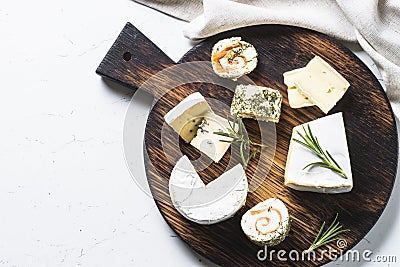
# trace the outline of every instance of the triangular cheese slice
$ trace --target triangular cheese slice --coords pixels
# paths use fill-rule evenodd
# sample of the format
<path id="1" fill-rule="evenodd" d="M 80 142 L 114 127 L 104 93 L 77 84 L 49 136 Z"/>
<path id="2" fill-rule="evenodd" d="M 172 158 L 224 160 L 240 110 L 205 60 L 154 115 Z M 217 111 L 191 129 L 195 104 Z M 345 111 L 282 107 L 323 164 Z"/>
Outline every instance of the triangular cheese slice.
<path id="1" fill-rule="evenodd" d="M 297 132 L 303 133 L 302 125 L 293 128 L 292 136 L 288 153 L 285 172 L 285 185 L 297 190 L 304 191 L 309 191 L 323 193 L 342 193 L 351 191 L 353 186 L 353 181 L 344 123 L 342 113 L 340 112 L 310 122 L 303 125 L 309 125 L 313 133 L 318 139 L 321 146 L 324 150 L 328 150 L 346 174 L 347 179 L 328 169 L 320 167 L 314 167 L 303 170 L 305 166 L 312 162 L 320 161 L 320 159 L 310 150 L 299 144 L 292 139 L 301 139 Z"/>

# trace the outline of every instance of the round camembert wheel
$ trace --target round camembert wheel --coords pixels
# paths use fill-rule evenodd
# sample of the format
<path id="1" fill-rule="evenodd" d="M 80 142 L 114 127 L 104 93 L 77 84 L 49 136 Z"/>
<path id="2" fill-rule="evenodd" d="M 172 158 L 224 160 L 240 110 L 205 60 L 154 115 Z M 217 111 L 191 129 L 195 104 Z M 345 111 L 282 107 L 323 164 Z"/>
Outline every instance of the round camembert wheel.
<path id="1" fill-rule="evenodd" d="M 205 185 L 196 171 L 194 167 L 186 155 L 180 158 L 172 171 L 169 182 L 169 190 L 172 203 L 179 213 L 189 220 L 199 224 L 214 224 L 231 218 L 245 204 L 248 190 L 248 184 L 244 169 L 240 164 L 238 164 L 224 173 L 219 177 Z"/>

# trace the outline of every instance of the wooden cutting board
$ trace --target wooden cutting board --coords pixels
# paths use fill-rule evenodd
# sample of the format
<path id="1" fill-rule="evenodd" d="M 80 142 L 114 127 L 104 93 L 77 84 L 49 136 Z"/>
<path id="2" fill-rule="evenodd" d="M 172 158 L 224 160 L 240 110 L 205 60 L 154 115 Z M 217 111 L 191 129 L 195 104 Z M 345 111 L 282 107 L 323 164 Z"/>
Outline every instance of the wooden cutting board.
<path id="1" fill-rule="evenodd" d="M 271 260 L 261 261 L 257 258 L 258 247 L 251 243 L 241 231 L 240 220 L 243 213 L 259 202 L 271 197 L 279 197 L 287 206 L 292 219 L 292 227 L 289 235 L 284 242 L 273 248 L 277 251 L 283 248 L 288 254 L 291 250 L 304 251 L 315 237 L 323 221 L 332 221 L 336 213 L 339 213 L 339 221 L 352 232 L 342 235 L 347 243 L 342 250 L 336 243 L 317 249 L 318 253 L 329 247 L 344 252 L 358 243 L 376 223 L 387 203 L 393 187 L 398 161 L 398 139 L 394 116 L 386 95 L 374 75 L 352 52 L 326 35 L 297 27 L 270 25 L 248 27 L 220 34 L 204 41 L 194 47 L 176 64 L 132 25 L 128 23 L 123 30 L 97 69 L 98 74 L 134 89 L 140 88 L 155 96 L 156 102 L 151 111 L 146 125 L 144 153 L 148 154 L 145 164 L 148 181 L 154 198 L 161 213 L 168 224 L 192 249 L 216 263 L 225 266 L 288 266 L 289 262 L 279 261 L 276 255 Z M 246 172 L 250 180 L 256 168 L 267 169 L 272 165 L 263 182 L 257 190 L 248 194 L 246 205 L 232 218 L 222 223 L 206 226 L 196 224 L 185 219 L 176 211 L 170 202 L 168 187 L 169 176 L 179 154 L 186 154 L 192 161 L 200 157 L 199 152 L 181 140 L 173 145 L 173 131 L 167 127 L 163 131 L 163 116 L 186 96 L 199 90 L 206 98 L 217 100 L 229 107 L 233 94 L 231 90 L 236 83 L 216 77 L 211 70 L 210 58 L 211 48 L 219 39 L 237 36 L 254 45 L 259 55 L 258 67 L 248 76 L 255 84 L 279 89 L 283 96 L 281 121 L 276 125 L 276 156 L 262 155 L 252 161 Z M 351 86 L 343 98 L 330 113 L 343 112 L 354 180 L 354 187 L 351 193 L 332 195 L 296 191 L 284 186 L 284 171 L 292 127 L 325 115 L 317 108 L 290 109 L 282 74 L 286 71 L 305 66 L 314 55 L 320 55 L 349 81 Z M 196 162 L 206 168 L 199 173 L 204 182 L 210 182 L 224 172 L 232 154 L 227 153 L 219 164 L 213 163 L 207 167 L 206 162 Z M 259 131 L 268 128 L 269 124 L 258 124 L 253 120 L 246 119 L 245 123 L 251 137 L 259 139 Z M 323 260 L 290 262 L 290 266 L 319 266 L 329 262 L 329 258 L 325 256 Z M 206 61 L 202 68 L 188 67 L 175 69 L 180 63 Z M 230 111 L 222 106 L 214 109 L 219 115 L 226 116 Z M 175 81 L 201 81 L 180 85 Z M 223 82 L 228 89 L 214 84 Z M 237 83 L 246 83 L 246 79 L 239 79 Z M 232 155 L 232 161 L 238 162 L 236 155 Z M 161 132 L 166 134 L 161 142 Z"/>

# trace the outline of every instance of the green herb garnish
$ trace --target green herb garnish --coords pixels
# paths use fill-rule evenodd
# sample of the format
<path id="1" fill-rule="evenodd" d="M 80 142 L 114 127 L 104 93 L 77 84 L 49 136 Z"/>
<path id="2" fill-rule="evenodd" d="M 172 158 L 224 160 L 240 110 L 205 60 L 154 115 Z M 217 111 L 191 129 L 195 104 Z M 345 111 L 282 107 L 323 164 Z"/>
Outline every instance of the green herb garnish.
<path id="1" fill-rule="evenodd" d="M 326 150 L 324 151 L 321 147 L 316 136 L 314 136 L 309 125 L 307 125 L 308 130 L 303 126 L 304 135 L 297 131 L 298 135 L 302 138 L 302 141 L 297 139 L 292 139 L 296 142 L 307 148 L 313 152 L 317 156 L 322 160 L 320 161 L 311 163 L 305 166 L 303 170 L 311 166 L 318 166 L 329 169 L 341 175 L 342 177 L 347 179 L 347 176 L 343 170 L 334 159 L 330 153 Z"/>
<path id="2" fill-rule="evenodd" d="M 233 122 L 228 120 L 230 128 L 227 128 L 227 132 L 217 131 L 219 132 L 213 132 L 214 134 L 222 136 L 231 138 L 231 140 L 218 140 L 221 142 L 226 142 L 238 145 L 243 166 L 247 167 L 249 161 L 256 156 L 260 149 L 263 145 L 252 141 L 248 136 L 247 131 L 241 117 L 236 114 L 235 113 Z M 248 149 L 249 154 L 246 158 L 245 153 Z M 256 149 L 252 149 L 252 147 L 256 147 Z"/>
<path id="3" fill-rule="evenodd" d="M 319 247 L 331 242 L 339 239 L 337 236 L 342 233 L 351 231 L 348 229 L 342 229 L 343 226 L 337 221 L 338 215 L 337 213 L 336 216 L 333 222 L 332 223 L 324 233 L 323 230 L 325 226 L 325 220 L 323 223 L 315 239 L 308 249 L 303 253 L 308 253 L 318 248 Z"/>

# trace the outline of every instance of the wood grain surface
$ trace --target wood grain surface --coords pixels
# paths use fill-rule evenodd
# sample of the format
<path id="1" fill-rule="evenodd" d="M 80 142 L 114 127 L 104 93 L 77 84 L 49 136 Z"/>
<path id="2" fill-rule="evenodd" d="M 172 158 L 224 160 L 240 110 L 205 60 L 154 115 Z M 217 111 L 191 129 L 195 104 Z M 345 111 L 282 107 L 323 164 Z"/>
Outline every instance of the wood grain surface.
<path id="1" fill-rule="evenodd" d="M 378 81 L 367 67 L 349 50 L 323 34 L 295 27 L 272 25 L 263 25 L 244 28 L 220 34 L 201 42 L 185 54 L 179 63 L 206 61 L 197 70 L 194 66 L 162 73 L 143 89 L 155 95 L 157 100 L 149 116 L 146 127 L 144 152 L 148 155 L 145 163 L 148 180 L 153 196 L 160 211 L 169 225 L 192 249 L 216 263 L 225 266 L 319 266 L 331 261 L 326 255 L 322 260 L 288 261 L 279 261 L 275 253 L 272 260 L 261 261 L 257 259 L 258 247 L 247 240 L 240 227 L 240 220 L 243 213 L 259 202 L 271 197 L 278 197 L 287 205 L 292 221 L 292 227 L 285 241 L 273 248 L 277 251 L 282 249 L 286 251 L 296 250 L 300 253 L 308 247 L 315 237 L 323 221 L 332 221 L 336 213 L 339 213 L 339 221 L 352 232 L 342 236 L 348 244 L 343 250 L 333 243 L 316 251 L 330 248 L 344 252 L 358 243 L 376 223 L 387 203 L 393 187 L 398 161 L 398 140 L 394 116 L 387 98 Z M 219 115 L 228 116 L 235 81 L 223 81 L 213 74 L 209 63 L 212 45 L 222 38 L 237 36 L 254 45 L 259 55 L 258 67 L 246 78 L 240 79 L 236 83 L 246 83 L 249 78 L 258 85 L 279 89 L 283 96 L 281 120 L 276 126 L 270 123 L 261 123 L 248 119 L 244 120 L 250 136 L 258 141 L 261 132 L 265 132 L 271 149 L 276 140 L 275 156 L 270 150 L 253 160 L 246 170 L 250 182 L 256 169 L 265 170 L 265 175 L 259 188 L 248 195 L 246 204 L 233 218 L 218 224 L 207 226 L 195 224 L 183 218 L 171 204 L 168 189 L 169 176 L 177 159 L 183 154 L 196 161 L 196 168 L 205 168 L 198 173 L 206 184 L 223 173 L 232 164 L 239 162 L 236 151 L 228 152 L 218 164 L 210 162 L 195 149 L 178 138 L 170 128 L 164 124 L 163 116 L 186 96 L 197 91 L 213 101 L 212 107 Z M 350 193 L 331 195 L 297 191 L 284 186 L 284 172 L 291 133 L 293 127 L 325 115 L 316 107 L 293 109 L 289 107 L 282 74 L 286 71 L 305 66 L 315 55 L 321 56 L 349 81 L 351 86 L 343 98 L 329 114 L 342 111 L 344 118 L 354 180 L 354 188 Z M 135 28 L 128 23 L 97 70 L 98 74 L 136 89 L 141 86 L 146 79 L 166 67 L 177 66 Z M 176 85 L 177 80 L 201 81 Z M 130 60 L 123 59 L 127 51 L 133 55 Z"/>

